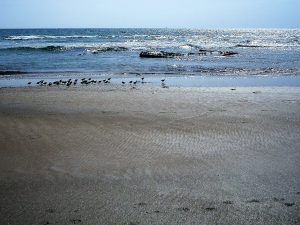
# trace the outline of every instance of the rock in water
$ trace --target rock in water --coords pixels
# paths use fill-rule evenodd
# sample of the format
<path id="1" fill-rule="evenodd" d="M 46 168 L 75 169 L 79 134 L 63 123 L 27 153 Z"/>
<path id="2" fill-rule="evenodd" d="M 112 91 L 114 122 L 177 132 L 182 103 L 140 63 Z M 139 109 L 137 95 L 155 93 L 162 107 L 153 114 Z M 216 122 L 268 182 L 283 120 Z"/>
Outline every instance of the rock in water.
<path id="1" fill-rule="evenodd" d="M 239 54 L 237 52 L 227 51 L 223 52 L 221 52 L 219 53 L 223 56 L 229 56 Z"/>
<path id="2" fill-rule="evenodd" d="M 182 54 L 178 53 L 169 52 L 159 51 L 144 51 L 140 53 L 140 57 L 145 58 L 171 58 L 175 57 L 182 56 Z"/>

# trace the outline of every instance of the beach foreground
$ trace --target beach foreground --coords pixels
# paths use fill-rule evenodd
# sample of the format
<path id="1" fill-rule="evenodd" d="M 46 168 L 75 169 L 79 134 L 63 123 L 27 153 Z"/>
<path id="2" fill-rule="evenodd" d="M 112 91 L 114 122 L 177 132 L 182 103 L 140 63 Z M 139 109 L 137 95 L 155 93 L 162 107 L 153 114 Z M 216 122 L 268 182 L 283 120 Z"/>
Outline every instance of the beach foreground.
<path id="1" fill-rule="evenodd" d="M 38 87 L 34 88 L 0 88 L 0 223 L 13 225 L 26 224 L 128 224 L 132 225 L 157 224 L 300 224 L 300 88 L 238 88 L 234 90 L 227 88 L 174 88 L 164 89 L 153 87 L 146 87 L 139 89 L 117 87 L 57 88 Z"/>

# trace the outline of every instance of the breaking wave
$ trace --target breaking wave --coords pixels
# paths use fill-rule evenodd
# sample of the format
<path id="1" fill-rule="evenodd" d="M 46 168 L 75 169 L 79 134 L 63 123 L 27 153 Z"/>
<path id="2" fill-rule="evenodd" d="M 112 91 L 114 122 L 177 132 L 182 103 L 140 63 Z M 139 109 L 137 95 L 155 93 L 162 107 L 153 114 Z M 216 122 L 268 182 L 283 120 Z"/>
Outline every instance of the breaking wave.
<path id="1" fill-rule="evenodd" d="M 95 54 L 101 53 L 104 52 L 117 51 L 115 52 L 124 51 L 128 50 L 128 48 L 120 46 L 106 46 L 104 47 L 100 47 L 87 49 L 87 51 L 92 53 Z"/>

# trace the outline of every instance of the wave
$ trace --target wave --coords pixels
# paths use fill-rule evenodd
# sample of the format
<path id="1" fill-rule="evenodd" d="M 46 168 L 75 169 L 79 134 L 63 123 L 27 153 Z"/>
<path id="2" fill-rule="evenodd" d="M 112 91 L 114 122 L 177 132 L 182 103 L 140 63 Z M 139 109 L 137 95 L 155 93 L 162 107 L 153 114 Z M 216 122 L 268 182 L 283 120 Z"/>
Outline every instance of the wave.
<path id="1" fill-rule="evenodd" d="M 104 47 L 99 47 L 95 48 L 87 49 L 87 51 L 92 53 L 95 54 L 101 53 L 104 52 L 117 51 L 115 52 L 124 51 L 128 50 L 128 48 L 120 46 L 106 46 Z"/>
<path id="2" fill-rule="evenodd" d="M 199 74 L 218 75 L 236 75 L 240 76 L 249 75 L 258 75 L 262 76 L 271 75 L 299 75 L 300 73 L 300 69 L 296 68 L 274 68 L 270 67 L 258 68 L 239 68 L 231 67 L 219 68 L 215 68 L 199 66 L 193 66 L 189 68 L 181 67 L 174 67 L 173 65 L 173 68 L 169 68 L 169 71 L 185 71 L 185 69 L 187 69 L 186 73 L 187 72 L 195 73 L 195 75 L 201 73 Z"/>
<path id="3" fill-rule="evenodd" d="M 0 49 L 0 50 L 17 51 L 44 51 L 48 52 L 57 51 L 65 51 L 69 49 L 70 49 L 70 47 L 62 46 L 50 46 L 34 47 L 25 46 L 21 47 L 16 47 L 4 48 Z"/>
<path id="4" fill-rule="evenodd" d="M 22 74 L 26 74 L 27 72 L 15 70 L 0 70 L 0 75 L 13 75 Z"/>
<path id="5" fill-rule="evenodd" d="M 254 45 L 242 44 L 238 44 L 233 47 L 242 48 L 275 48 L 288 47 L 286 48 L 291 47 L 299 47 L 299 45 L 284 44 L 272 45 Z"/>
<path id="6" fill-rule="evenodd" d="M 188 44 L 181 45 L 180 48 L 185 49 L 194 49 L 192 48 L 197 49 L 201 49 L 201 46 L 195 44 L 187 43 Z"/>
<path id="7" fill-rule="evenodd" d="M 95 54 L 106 52 L 114 52 L 125 51 L 129 50 L 129 48 L 122 46 L 102 46 L 98 47 L 82 46 L 70 46 L 50 45 L 48 46 L 26 46 L 16 47 L 0 48 L 0 51 L 21 51 L 25 52 L 36 51 L 55 52 L 67 51 L 70 50 L 75 49 L 83 51 L 86 51 Z"/>
<path id="8" fill-rule="evenodd" d="M 258 45 L 252 45 L 242 44 L 238 44 L 234 47 L 243 48 L 261 48 L 268 47 L 272 47 L 272 46 Z"/>
<path id="9" fill-rule="evenodd" d="M 6 40 L 30 40 L 47 39 L 72 39 L 89 38 L 95 38 L 98 36 L 84 35 L 78 35 L 64 36 L 60 36 L 42 35 L 29 35 L 27 36 L 10 36 L 3 38 Z"/>

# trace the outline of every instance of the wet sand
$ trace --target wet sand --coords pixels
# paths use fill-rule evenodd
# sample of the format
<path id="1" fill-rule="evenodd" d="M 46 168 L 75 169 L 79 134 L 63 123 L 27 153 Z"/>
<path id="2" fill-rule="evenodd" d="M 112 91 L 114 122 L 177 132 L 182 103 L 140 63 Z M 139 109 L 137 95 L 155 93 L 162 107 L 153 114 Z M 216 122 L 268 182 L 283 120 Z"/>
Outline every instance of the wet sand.
<path id="1" fill-rule="evenodd" d="M 126 87 L 108 87 L 59 88 L 55 87 L 15 88 L 0 88 L 0 223 L 13 225 L 28 224 L 106 224 L 138 225 L 147 224 L 300 224 L 300 88 L 237 88 L 233 91 L 228 88 L 171 88 L 167 89 L 148 87 L 133 89 Z"/>

